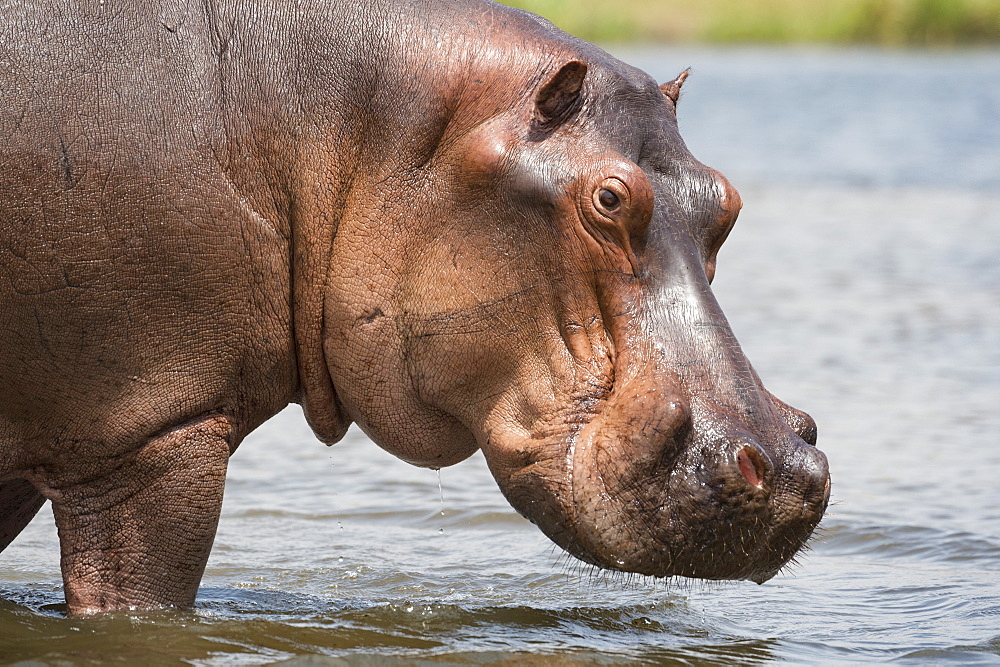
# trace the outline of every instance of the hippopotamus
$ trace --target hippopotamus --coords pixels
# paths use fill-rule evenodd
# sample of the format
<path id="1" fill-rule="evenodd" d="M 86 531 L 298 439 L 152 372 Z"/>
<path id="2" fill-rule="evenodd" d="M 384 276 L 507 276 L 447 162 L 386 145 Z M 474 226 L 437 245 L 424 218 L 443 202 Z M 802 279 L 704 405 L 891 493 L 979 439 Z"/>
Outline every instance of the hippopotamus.
<path id="1" fill-rule="evenodd" d="M 229 457 L 248 433 L 291 403 L 299 403 L 318 440 L 333 445 L 354 422 L 377 444 L 408 463 L 438 469 L 481 452 L 508 502 L 568 553 L 599 568 L 651 576 L 767 581 L 803 547 L 826 510 L 831 484 L 812 418 L 770 395 L 742 352 L 711 290 L 718 252 L 742 207 L 738 192 L 721 174 L 694 159 L 679 134 L 675 111 L 686 72 L 663 84 L 531 14 L 482 0 L 370 0 L 357 4 L 316 0 L 87 0 L 15 4 L 2 19 L 0 102 L 0 545 L 6 546 L 48 499 L 58 528 L 65 595 L 69 614 L 193 604 L 218 523 Z"/>

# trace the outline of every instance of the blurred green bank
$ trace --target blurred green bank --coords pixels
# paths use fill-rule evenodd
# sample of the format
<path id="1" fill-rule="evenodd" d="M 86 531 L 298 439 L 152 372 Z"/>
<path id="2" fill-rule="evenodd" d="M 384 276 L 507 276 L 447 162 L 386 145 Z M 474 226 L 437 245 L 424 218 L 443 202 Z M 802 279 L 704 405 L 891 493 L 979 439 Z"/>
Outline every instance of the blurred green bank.
<path id="1" fill-rule="evenodd" d="M 796 43 L 871 44 L 888 46 L 941 47 L 968 45 L 1000 45 L 1000 0 L 595 0 L 502 0 L 505 4 L 526 9 L 544 16 L 561 28 L 588 40 L 612 42 L 619 41 L 739 43 Z"/>

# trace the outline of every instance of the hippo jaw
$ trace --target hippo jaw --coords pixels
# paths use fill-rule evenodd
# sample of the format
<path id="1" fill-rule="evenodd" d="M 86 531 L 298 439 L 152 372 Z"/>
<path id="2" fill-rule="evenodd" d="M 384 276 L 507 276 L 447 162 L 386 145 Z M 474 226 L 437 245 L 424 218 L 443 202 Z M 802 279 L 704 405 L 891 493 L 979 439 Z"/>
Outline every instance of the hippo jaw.
<path id="1" fill-rule="evenodd" d="M 613 558 L 613 568 L 654 576 L 674 575 L 707 579 L 751 579 L 760 583 L 774 576 L 805 543 L 822 516 L 830 496 L 825 458 L 817 449 L 806 447 L 779 469 L 748 433 L 714 433 L 695 435 L 690 430 L 679 455 L 672 461 L 665 457 L 642 470 L 620 470 L 614 459 L 617 453 L 637 444 L 626 437 L 608 437 L 603 425 L 595 422 L 576 445 L 573 463 L 573 501 L 577 508 L 577 524 L 588 549 L 606 567 Z"/>
<path id="2" fill-rule="evenodd" d="M 819 450 L 803 441 L 788 427 L 780 428 L 780 441 L 762 447 L 748 431 L 728 426 L 704 404 L 693 400 L 694 409 L 676 393 L 639 380 L 617 389 L 580 429 L 567 424 L 562 435 L 547 438 L 498 428 L 491 431 L 483 451 L 502 491 L 515 509 L 542 529 L 556 543 L 578 559 L 602 568 L 657 577 L 679 576 L 706 579 L 750 579 L 760 584 L 774 576 L 805 544 L 822 517 L 829 500 L 830 487 L 826 459 Z"/>

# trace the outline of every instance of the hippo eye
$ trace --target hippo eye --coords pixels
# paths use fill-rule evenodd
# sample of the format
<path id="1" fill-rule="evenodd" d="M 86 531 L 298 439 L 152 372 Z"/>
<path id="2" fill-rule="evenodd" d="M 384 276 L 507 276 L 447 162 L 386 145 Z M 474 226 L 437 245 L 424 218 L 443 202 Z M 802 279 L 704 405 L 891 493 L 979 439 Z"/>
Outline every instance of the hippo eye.
<path id="1" fill-rule="evenodd" d="M 613 212 L 620 207 L 620 200 L 617 194 L 610 190 L 605 188 L 599 190 L 597 199 L 599 203 L 605 210 Z"/>

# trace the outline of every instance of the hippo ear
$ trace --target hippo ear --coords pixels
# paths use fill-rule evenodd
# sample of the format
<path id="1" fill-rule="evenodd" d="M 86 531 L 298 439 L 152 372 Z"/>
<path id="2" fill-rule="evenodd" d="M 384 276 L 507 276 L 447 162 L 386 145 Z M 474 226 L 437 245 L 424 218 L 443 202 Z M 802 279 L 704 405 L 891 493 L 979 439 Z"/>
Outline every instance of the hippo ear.
<path id="1" fill-rule="evenodd" d="M 556 124 L 564 120 L 579 108 L 581 98 L 580 94 L 587 71 L 587 64 L 577 60 L 573 60 L 564 64 L 552 78 L 540 88 L 535 98 L 537 120 L 546 125 Z"/>
<path id="2" fill-rule="evenodd" d="M 690 74 L 691 72 L 690 67 L 682 72 L 673 80 L 665 83 L 660 86 L 660 91 L 676 105 L 680 94 L 681 87 Z"/>

